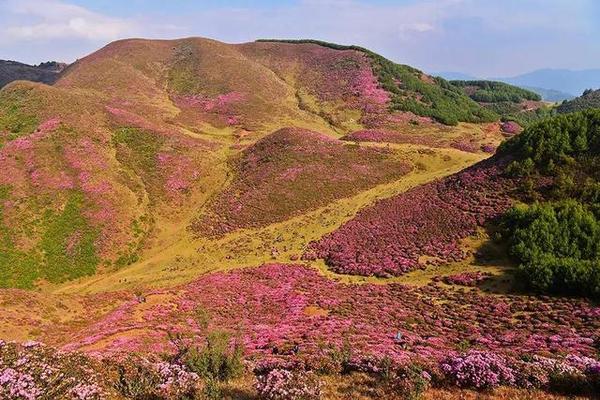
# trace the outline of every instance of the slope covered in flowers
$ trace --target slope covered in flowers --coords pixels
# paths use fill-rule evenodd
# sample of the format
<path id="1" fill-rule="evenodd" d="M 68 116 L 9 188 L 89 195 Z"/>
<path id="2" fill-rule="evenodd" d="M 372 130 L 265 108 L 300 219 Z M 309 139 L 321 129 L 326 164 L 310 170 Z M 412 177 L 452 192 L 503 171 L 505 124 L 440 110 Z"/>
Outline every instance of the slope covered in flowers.
<path id="1" fill-rule="evenodd" d="M 192 283 L 169 290 L 156 290 L 145 294 L 146 303 L 132 299 L 98 322 L 76 334 L 66 342 L 64 336 L 58 339 L 66 350 L 78 349 L 93 353 L 110 354 L 139 350 L 146 351 L 172 350 L 166 334 L 176 332 L 193 337 L 203 337 L 208 330 L 225 329 L 242 338 L 248 357 L 258 359 L 269 357 L 300 357 L 316 362 L 320 357 L 349 345 L 354 357 L 371 356 L 377 359 L 387 356 L 398 362 L 425 360 L 435 364 L 469 349 L 498 354 L 509 359 L 520 359 L 523 355 L 556 358 L 570 354 L 574 357 L 594 357 L 599 338 L 600 309 L 583 300 L 507 295 L 487 295 L 472 289 L 445 288 L 434 283 L 419 288 L 398 284 L 342 284 L 328 279 L 306 266 L 273 264 L 264 266 L 208 275 Z"/>
<path id="2" fill-rule="evenodd" d="M 379 276 L 400 275 L 417 268 L 426 267 L 421 261 L 423 256 L 427 256 L 432 263 L 446 263 L 463 259 L 466 255 L 459 244 L 461 240 L 473 234 L 488 221 L 503 214 L 513 204 L 509 194 L 515 189 L 515 181 L 502 175 L 507 160 L 492 158 L 450 177 L 421 186 L 389 199 L 382 200 L 358 213 L 356 217 L 316 242 L 311 243 L 303 258 L 308 259 L 322 258 L 334 272 L 368 276 L 373 275 Z"/>
<path id="3" fill-rule="evenodd" d="M 411 170 L 411 165 L 395 158 L 393 153 L 384 149 L 369 148 L 346 144 L 337 140 L 308 130 L 287 128 L 280 130 L 262 139 L 242 152 L 241 157 L 234 162 L 234 176 L 231 182 L 216 198 L 210 206 L 210 214 L 196 225 L 197 233 L 221 234 L 240 228 L 258 227 L 285 220 L 324 205 L 334 200 L 350 196 L 381 183 L 396 180 Z"/>

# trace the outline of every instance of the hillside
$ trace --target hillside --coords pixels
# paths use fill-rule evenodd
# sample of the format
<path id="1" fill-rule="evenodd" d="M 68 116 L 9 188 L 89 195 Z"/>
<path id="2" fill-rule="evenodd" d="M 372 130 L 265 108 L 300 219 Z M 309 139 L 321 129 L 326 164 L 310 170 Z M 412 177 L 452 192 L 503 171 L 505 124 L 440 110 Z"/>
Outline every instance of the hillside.
<path id="1" fill-rule="evenodd" d="M 557 112 L 562 114 L 567 113 L 581 111 L 592 108 L 600 108 L 600 89 L 596 90 L 589 89 L 584 91 L 582 95 L 571 100 L 566 101 L 560 104 L 557 108 Z"/>
<path id="2" fill-rule="evenodd" d="M 66 66 L 65 64 L 54 62 L 47 62 L 34 66 L 12 61 L 0 60 L 0 88 L 15 80 L 25 80 L 50 84 L 54 83 L 58 78 L 59 74 L 63 71 Z"/>
<path id="3" fill-rule="evenodd" d="M 391 61 L 364 48 L 307 40 L 228 44 L 208 39 L 191 38 L 175 40 L 121 39 L 70 65 L 53 85 L 27 81 L 12 82 L 0 90 L 0 310 L 0 397 L 48 398 L 83 399 L 290 399 L 355 399 L 557 398 L 593 395 L 598 392 L 600 311 L 598 304 L 600 239 L 598 167 L 600 114 L 595 110 L 557 116 L 521 127 L 489 106 L 500 104 L 534 109 L 541 102 L 535 94 L 508 86 L 482 82 L 457 85 Z"/>
<path id="4" fill-rule="evenodd" d="M 542 97 L 538 94 L 532 91 L 501 82 L 481 80 L 476 80 L 466 81 L 458 80 L 450 82 L 456 86 L 462 88 L 465 93 L 472 99 L 484 107 L 500 116 L 503 121 L 513 121 L 518 123 L 522 128 L 552 115 L 552 111 L 550 107 L 542 102 Z"/>
<path id="5" fill-rule="evenodd" d="M 417 269 L 460 261 L 468 257 L 463 241 L 480 229 L 487 228 L 504 218 L 511 247 L 510 252 L 522 262 L 521 271 L 536 289 L 597 297 L 600 293 L 600 274 L 598 241 L 600 230 L 598 203 L 600 197 L 598 168 L 600 114 L 596 109 L 584 112 L 555 117 L 532 125 L 519 135 L 504 143 L 495 156 L 457 174 L 381 201 L 363 210 L 337 230 L 310 245 L 303 257 L 308 260 L 323 259 L 329 268 L 339 273 L 369 276 L 402 275 Z M 507 213 L 513 204 L 540 201 L 530 210 L 515 209 Z M 540 276 L 547 273 L 547 282 Z M 535 244 L 539 249 L 530 248 Z"/>
<path id="6" fill-rule="evenodd" d="M 0 166 L 7 172 L 0 180 L 5 205 L 2 210 L 6 255 L 0 286 L 31 287 L 40 280 L 56 283 L 102 271 L 108 272 L 138 261 L 141 255 L 169 242 L 169 231 L 184 234 L 192 220 L 206 220 L 205 214 L 219 209 L 228 226 L 255 227 L 280 221 L 381 184 L 398 179 L 410 169 L 410 164 L 382 150 L 357 149 L 336 142 L 335 137 L 365 129 L 408 130 L 419 138 L 435 131 L 459 141 L 471 140 L 468 151 L 479 153 L 484 145 L 493 150 L 502 138 L 498 130 L 463 125 L 445 128 L 433 118 L 454 124 L 461 120 L 476 121 L 484 109 L 440 80 L 435 80 L 412 68 L 399 66 L 366 50 L 315 43 L 259 42 L 235 45 L 194 38 L 170 41 L 128 40 L 111 44 L 71 65 L 52 87 L 28 82 L 10 85 L 0 92 Z M 281 196 L 289 197 L 280 213 L 271 211 L 259 216 L 266 204 L 276 205 L 273 188 L 256 188 L 256 194 L 244 193 L 244 187 L 256 179 L 278 179 L 276 175 L 301 168 L 306 171 L 289 180 L 290 187 L 277 186 Z M 266 148 L 269 139 L 255 142 L 288 125 L 308 129 L 299 133 L 297 161 L 277 148 Z M 257 164 L 256 157 L 280 157 L 281 165 Z M 226 197 L 250 196 L 241 202 L 242 212 Z M 354 169 L 364 175 L 342 174 L 356 156 Z M 449 141 L 441 141 L 433 147 L 464 148 Z M 297 190 L 305 185 L 319 188 L 313 194 Z M 331 176 L 331 183 L 319 180 L 319 176 Z M 312 135 L 316 143 L 301 143 Z M 461 101 L 468 107 L 452 108 Z M 314 156 L 313 166 L 305 165 Z M 231 161 L 241 157 L 240 165 Z"/>

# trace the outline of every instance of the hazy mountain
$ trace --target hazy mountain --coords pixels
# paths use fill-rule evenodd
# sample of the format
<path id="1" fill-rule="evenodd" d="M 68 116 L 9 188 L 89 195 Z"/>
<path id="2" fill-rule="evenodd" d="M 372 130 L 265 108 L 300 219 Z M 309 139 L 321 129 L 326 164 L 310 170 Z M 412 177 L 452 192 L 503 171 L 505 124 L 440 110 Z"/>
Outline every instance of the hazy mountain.
<path id="1" fill-rule="evenodd" d="M 522 86 L 523 88 L 534 92 L 541 96 L 544 101 L 555 102 L 559 102 L 565 100 L 570 100 L 576 97 L 572 95 L 558 90 L 556 90 L 536 87 Z"/>
<path id="2" fill-rule="evenodd" d="M 596 88 L 600 87 L 600 69 L 579 70 L 555 69 L 541 69 L 513 77 L 501 78 L 496 79 L 508 83 L 519 86 L 541 88 L 556 90 L 576 96 L 580 95 L 585 90 L 589 88 Z"/>

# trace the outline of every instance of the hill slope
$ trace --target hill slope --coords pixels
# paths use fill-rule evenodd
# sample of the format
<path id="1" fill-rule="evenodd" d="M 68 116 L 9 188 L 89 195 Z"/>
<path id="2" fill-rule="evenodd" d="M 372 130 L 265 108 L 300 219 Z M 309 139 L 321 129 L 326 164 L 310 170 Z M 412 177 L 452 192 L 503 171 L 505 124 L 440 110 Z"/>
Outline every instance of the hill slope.
<path id="1" fill-rule="evenodd" d="M 231 160 L 247 157 L 261 147 L 253 143 L 284 127 L 299 127 L 299 141 L 316 140 L 305 148 L 321 143 L 327 157 L 313 160 L 314 167 L 308 168 L 312 152 L 299 151 L 297 166 L 315 170 L 305 177 L 323 190 L 290 198 L 289 210 L 263 218 L 249 210 L 264 201 L 277 204 L 278 199 L 263 199 L 264 193 L 242 204 L 249 209 L 246 217 L 229 209 L 229 216 L 251 222 L 233 225 L 237 227 L 256 226 L 276 222 L 401 177 L 409 165 L 386 155 L 384 150 L 359 149 L 336 142 L 342 135 L 366 129 L 409 130 L 424 137 L 434 130 L 442 135 L 452 131 L 453 141 L 436 141 L 436 149 L 476 134 L 469 148 L 477 154 L 483 144 L 493 149 L 502 138 L 498 130 L 465 124 L 448 128 L 434 119 L 449 123 L 496 118 L 453 86 L 411 68 L 395 64 L 364 49 L 312 42 L 304 43 L 259 42 L 231 45 L 207 39 L 194 38 L 168 41 L 134 39 L 114 42 L 68 67 L 53 86 L 21 82 L 11 83 L 0 92 L 0 168 L 11 172 L 0 177 L 3 203 L 1 208 L 4 256 L 0 286 L 31 287 L 42 280 L 57 283 L 102 271 L 109 272 L 138 261 L 144 254 L 156 252 L 188 235 L 187 227 L 211 210 L 204 205 L 223 203 L 228 194 L 239 195 L 245 181 L 257 171 L 238 169 Z M 359 156 L 363 173 L 348 174 L 345 162 Z M 332 182 L 319 181 L 315 172 L 320 167 Z M 267 165 L 266 173 L 284 173 L 275 168 L 272 172 Z M 322 132 L 328 139 L 310 132 Z"/>
<path id="2" fill-rule="evenodd" d="M 568 101 L 564 102 L 557 107 L 557 113 L 567 113 L 581 111 L 592 108 L 600 108 L 600 89 L 596 90 L 587 90 L 580 96 Z"/>

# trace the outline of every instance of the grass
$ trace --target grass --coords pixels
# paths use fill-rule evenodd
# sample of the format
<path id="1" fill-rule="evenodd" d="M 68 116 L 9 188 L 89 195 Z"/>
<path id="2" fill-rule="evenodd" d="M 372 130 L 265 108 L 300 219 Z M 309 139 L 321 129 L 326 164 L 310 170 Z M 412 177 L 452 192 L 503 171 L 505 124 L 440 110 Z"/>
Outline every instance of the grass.
<path id="1" fill-rule="evenodd" d="M 44 265 L 42 277 L 53 283 L 57 283 L 80 277 L 95 274 L 99 259 L 96 254 L 94 242 L 96 238 L 96 233 L 88 224 L 82 214 L 85 202 L 81 193 L 73 193 L 68 200 L 61 212 L 57 213 L 48 212 L 46 216 L 47 227 L 40 243 L 41 250 L 44 255 Z"/>
<path id="2" fill-rule="evenodd" d="M 31 133 L 38 127 L 40 121 L 38 115 L 34 112 L 37 102 L 34 96 L 27 96 L 28 89 L 24 87 L 7 88 L 0 98 L 0 148 L 6 142 Z M 6 136 L 1 135 L 2 131 L 7 132 Z"/>
<path id="3" fill-rule="evenodd" d="M 498 119 L 498 115 L 482 107 L 463 93 L 461 89 L 441 78 L 434 78 L 430 80 L 420 71 L 407 65 L 397 64 L 367 49 L 357 46 L 347 46 L 315 40 L 284 40 L 264 39 L 257 42 L 267 42 L 299 44 L 314 44 L 337 50 L 354 50 L 366 54 L 371 60 L 373 70 L 378 79 L 381 86 L 392 95 L 391 109 L 397 111 L 408 111 L 424 117 L 430 117 L 446 125 L 455 125 L 459 122 L 490 122 Z"/>

